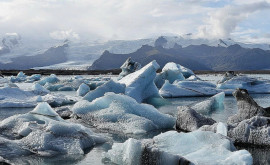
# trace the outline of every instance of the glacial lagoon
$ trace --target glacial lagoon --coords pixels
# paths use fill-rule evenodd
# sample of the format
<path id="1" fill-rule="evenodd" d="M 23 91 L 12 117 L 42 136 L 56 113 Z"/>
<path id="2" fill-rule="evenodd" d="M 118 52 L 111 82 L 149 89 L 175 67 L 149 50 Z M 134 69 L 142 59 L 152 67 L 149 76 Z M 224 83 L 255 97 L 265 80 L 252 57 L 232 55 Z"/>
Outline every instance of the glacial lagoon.
<path id="1" fill-rule="evenodd" d="M 125 135 L 109 133 L 110 132 L 99 131 L 94 128 L 90 128 L 95 132 L 105 135 L 109 139 L 106 143 L 98 145 L 94 147 L 89 149 L 85 155 L 77 156 L 66 156 L 43 157 L 34 155 L 22 157 L 18 157 L 12 158 L 11 162 L 15 164 L 47 164 L 45 165 L 54 164 L 96 164 L 94 165 L 103 164 L 111 164 L 108 160 L 104 159 L 102 155 L 110 149 L 111 149 L 113 143 L 123 143 L 130 137 L 137 139 L 143 139 L 152 138 L 157 135 L 168 130 L 161 130 L 149 132 L 145 134 L 141 135 Z M 171 103 L 167 105 L 158 107 L 157 108 L 160 112 L 174 116 L 176 116 L 177 112 L 177 106 L 188 105 L 205 100 L 210 97 L 183 97 L 181 98 L 167 98 L 166 100 Z M 226 122 L 229 116 L 237 113 L 237 107 L 235 98 L 232 96 L 226 96 L 224 100 L 224 108 L 215 111 L 209 115 L 211 117 L 217 121 Z M 268 156 L 270 152 L 268 149 L 263 148 L 242 146 L 237 146 L 238 149 L 246 149 L 252 154 L 253 158 L 254 164 L 266 164 L 270 162 L 270 158 Z M 18 114 L 24 114 L 34 109 L 32 108 L 0 108 L 0 119 L 1 121 L 6 118 L 13 115 Z M 270 107 L 270 94 L 250 94 L 258 104 L 263 107 Z M 210 82 L 215 83 L 222 78 L 222 75 L 199 75 L 200 78 Z M 60 93 L 65 95 L 74 96 L 76 95 L 76 91 L 58 91 L 54 93 Z M 31 83 L 16 83 L 19 87 L 26 89 L 31 87 Z M 260 77 L 266 79 L 270 79 L 270 75 L 251 75 L 254 77 Z M 61 80 L 69 79 L 73 76 L 59 76 Z M 116 79 L 116 76 L 108 76 L 112 79 Z M 65 106 L 70 108 L 74 105 L 69 105 Z M 85 77 L 96 77 L 94 76 L 89 76 L 85 75 Z M 89 127 L 87 124 L 84 125 Z"/>

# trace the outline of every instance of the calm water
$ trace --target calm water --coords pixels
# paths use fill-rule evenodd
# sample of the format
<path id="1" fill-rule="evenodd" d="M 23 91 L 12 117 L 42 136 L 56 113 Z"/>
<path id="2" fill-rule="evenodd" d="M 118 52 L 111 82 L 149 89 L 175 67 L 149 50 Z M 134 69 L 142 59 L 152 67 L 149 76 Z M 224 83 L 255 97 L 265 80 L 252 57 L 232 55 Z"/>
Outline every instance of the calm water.
<path id="1" fill-rule="evenodd" d="M 106 136 L 109 137 L 109 141 L 104 144 L 96 146 L 88 151 L 85 155 L 79 156 L 60 156 L 51 158 L 42 157 L 38 157 L 34 155 L 26 157 L 15 158 L 11 161 L 17 164 L 66 164 L 93 164 L 97 165 L 102 164 L 109 164 L 102 160 L 102 153 L 108 151 L 111 147 L 114 142 L 123 142 L 130 137 L 125 136 L 121 136 L 113 134 L 107 133 L 102 133 Z M 187 98 L 180 98 L 166 99 L 172 104 L 158 108 L 158 110 L 164 113 L 173 115 L 174 117 L 177 113 L 177 106 L 183 105 L 187 105 L 202 101 L 209 97 L 189 97 Z M 227 118 L 233 114 L 237 113 L 237 107 L 236 102 L 233 96 L 226 96 L 224 102 L 224 109 L 213 112 L 210 116 L 217 121 L 226 122 Z M 256 148 L 252 147 L 248 148 L 244 147 L 246 149 L 247 149 L 252 153 L 254 160 L 254 164 L 270 164 L 268 158 L 270 154 L 269 150 L 267 149 Z M 0 108 L 0 120 L 4 119 L 15 114 L 21 114 L 26 113 L 32 110 L 32 108 Z M 258 104 L 264 107 L 270 107 L 270 94 L 253 94 L 252 96 Z M 215 83 L 221 78 L 221 75 L 199 75 L 203 79 Z M 166 130 L 162 131 L 157 131 L 149 133 L 144 135 L 133 137 L 137 139 L 150 138 Z M 76 92 L 61 92 L 60 93 L 74 96 Z M 258 77 L 270 78 L 270 75 L 255 75 Z M 27 87 L 27 85 L 23 84 L 19 85 L 22 86 Z M 239 146 L 239 149 L 244 148 Z"/>

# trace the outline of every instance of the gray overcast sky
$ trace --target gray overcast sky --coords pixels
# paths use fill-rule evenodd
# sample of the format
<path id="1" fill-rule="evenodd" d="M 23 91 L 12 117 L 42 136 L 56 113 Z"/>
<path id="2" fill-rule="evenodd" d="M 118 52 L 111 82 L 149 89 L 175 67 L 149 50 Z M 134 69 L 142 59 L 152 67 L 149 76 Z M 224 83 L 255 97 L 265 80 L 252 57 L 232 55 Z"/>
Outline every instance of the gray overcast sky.
<path id="1" fill-rule="evenodd" d="M 180 34 L 193 33 L 194 37 L 211 38 L 226 38 L 231 37 L 238 40 L 248 42 L 266 42 L 270 43 L 270 0 L 265 1 L 251 0 L 160 0 L 0 0 L 0 36 L 6 33 L 18 33 L 22 36 L 44 39 L 52 38 L 61 40 L 67 38 L 76 40 L 85 39 L 93 40 L 100 39 L 104 40 L 121 39 L 136 39 L 143 38 L 155 35 L 170 34 Z"/>

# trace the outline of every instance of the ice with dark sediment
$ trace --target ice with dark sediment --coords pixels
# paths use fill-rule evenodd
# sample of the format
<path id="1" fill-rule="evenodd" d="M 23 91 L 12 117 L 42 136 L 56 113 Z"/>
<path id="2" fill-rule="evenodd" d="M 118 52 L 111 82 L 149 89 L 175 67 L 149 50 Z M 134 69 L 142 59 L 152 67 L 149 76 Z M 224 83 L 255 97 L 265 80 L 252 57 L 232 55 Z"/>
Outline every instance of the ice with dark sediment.
<path id="1" fill-rule="evenodd" d="M 110 150 L 102 156 L 109 160 L 113 163 L 118 164 L 132 164 L 130 165 L 144 164 L 197 164 L 195 165 L 206 164 L 213 165 L 220 164 L 224 165 L 229 164 L 240 164 L 251 165 L 253 161 L 251 154 L 245 150 L 236 150 L 233 144 L 229 139 L 224 136 L 220 134 L 216 134 L 212 132 L 204 131 L 195 131 L 188 133 L 179 133 L 175 131 L 169 131 L 156 136 L 152 139 L 138 141 L 140 140 L 130 139 L 123 143 L 114 143 L 111 150 Z"/>

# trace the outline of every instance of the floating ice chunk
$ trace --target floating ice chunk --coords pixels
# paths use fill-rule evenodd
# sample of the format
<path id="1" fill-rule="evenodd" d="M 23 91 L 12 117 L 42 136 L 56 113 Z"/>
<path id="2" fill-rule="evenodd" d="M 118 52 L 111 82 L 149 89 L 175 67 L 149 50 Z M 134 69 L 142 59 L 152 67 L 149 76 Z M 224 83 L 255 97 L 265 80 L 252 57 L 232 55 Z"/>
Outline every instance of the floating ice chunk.
<path id="1" fill-rule="evenodd" d="M 84 96 L 90 91 L 90 87 L 84 83 L 82 83 L 79 87 L 79 89 L 77 91 L 77 96 Z"/>
<path id="2" fill-rule="evenodd" d="M 185 78 L 182 74 L 182 70 L 179 64 L 178 64 L 171 62 L 169 63 L 168 63 L 163 67 L 162 72 L 157 75 L 155 79 L 155 83 L 159 89 L 160 87 L 161 89 L 162 85 L 166 82 L 164 81 L 167 80 L 172 84 L 175 80 L 185 80 Z"/>
<path id="3" fill-rule="evenodd" d="M 33 154 L 37 154 L 43 156 L 53 156 L 59 154 L 71 154 L 73 155 L 84 154 L 85 149 L 92 147 L 98 143 L 102 143 L 106 140 L 104 138 L 94 133 L 89 129 L 79 124 L 73 123 L 68 122 L 63 120 L 58 120 L 54 117 L 47 116 L 41 115 L 34 113 L 26 113 L 28 114 L 16 115 L 8 118 L 0 122 L 0 130 L 1 128 L 0 137 L 0 145 L 1 145 L 0 156 L 7 158 L 18 157 Z M 3 141 L 5 145 L 1 144 Z"/>
<path id="4" fill-rule="evenodd" d="M 211 125 L 217 122 L 211 118 L 209 118 L 201 114 L 200 114 L 194 110 L 189 107 L 183 106 L 181 106 L 177 108 L 179 109 L 177 116 L 176 124 L 175 126 L 176 130 L 185 131 L 194 131 L 205 125 Z"/>
<path id="5" fill-rule="evenodd" d="M 47 102 L 41 102 L 43 103 L 39 103 L 35 108 L 35 109 L 30 112 L 30 113 L 43 115 L 53 117 L 59 116 L 58 115 L 50 106 Z"/>
<path id="6" fill-rule="evenodd" d="M 4 87 L 6 88 L 0 88 L 0 107 L 35 107 L 36 105 L 36 95 L 33 93 L 29 91 L 25 91 L 19 88 Z"/>
<path id="7" fill-rule="evenodd" d="M 127 134 L 135 134 L 144 133 L 153 130 L 167 128 L 172 128 L 175 122 L 175 118 L 161 113 L 155 108 L 151 105 L 145 104 L 141 104 L 137 103 L 134 99 L 128 96 L 119 94 L 111 93 L 106 93 L 104 96 L 96 99 L 91 102 L 85 100 L 77 102 L 72 109 L 73 113 L 80 117 L 83 120 L 94 125 L 98 128 Z"/>
<path id="8" fill-rule="evenodd" d="M 228 132 L 227 125 L 227 124 L 220 122 L 218 122 L 217 127 L 216 133 L 219 133 L 225 136 L 227 136 L 227 130 Z"/>
<path id="9" fill-rule="evenodd" d="M 46 82 L 44 86 L 44 88 L 45 88 L 50 91 L 58 91 L 59 89 L 60 88 L 65 86 L 62 84 L 53 84 Z"/>
<path id="10" fill-rule="evenodd" d="M 50 91 L 46 89 L 42 86 L 39 84 L 37 83 L 33 85 L 32 88 L 33 93 L 37 94 L 38 95 L 45 95 L 49 93 L 50 93 Z"/>
<path id="11" fill-rule="evenodd" d="M 21 70 L 17 75 L 16 77 L 12 76 L 10 77 L 10 81 L 13 83 L 17 82 L 21 82 L 26 81 L 26 77 L 27 77 Z"/>
<path id="12" fill-rule="evenodd" d="M 55 74 L 51 74 L 51 75 L 42 79 L 38 82 L 40 85 L 45 85 L 47 83 L 52 83 L 52 84 L 56 83 L 60 81 Z"/>
<path id="13" fill-rule="evenodd" d="M 141 68 L 141 64 L 132 60 L 131 57 L 129 57 L 120 68 L 122 69 L 122 71 L 119 75 L 118 80 L 122 79 L 124 77 L 129 74 L 134 72 L 140 69 Z"/>
<path id="14" fill-rule="evenodd" d="M 244 89 L 248 90 L 249 93 L 270 93 L 270 81 L 257 78 L 254 78 L 246 76 L 240 75 L 242 76 L 234 76 L 231 78 L 227 80 L 222 83 L 219 83 L 217 86 L 218 89 L 227 90 L 234 90 L 238 88 Z"/>
<path id="15" fill-rule="evenodd" d="M 48 94 L 44 96 L 42 96 L 42 100 L 49 103 L 52 107 L 64 106 L 65 105 L 75 104 L 78 100 L 78 98 L 77 97 L 67 96 L 69 95 L 57 94 Z"/>
<path id="16" fill-rule="evenodd" d="M 136 165 L 140 165 L 141 163 L 141 156 L 143 151 L 143 147 L 140 141 L 132 138 L 130 138 L 124 143 L 114 143 L 111 150 L 110 150 L 106 153 L 103 156 L 109 159 L 110 159 L 110 161 L 116 164 Z"/>
<path id="17" fill-rule="evenodd" d="M 154 60 L 139 70 L 124 77 L 118 82 L 126 85 L 125 94 L 133 98 L 138 102 L 141 102 L 149 98 L 154 97 L 160 97 L 158 90 L 155 84 L 154 85 L 154 80 L 156 76 L 156 70 L 160 67 L 156 61 Z"/>
<path id="18" fill-rule="evenodd" d="M 104 157 L 110 160 L 114 163 L 119 164 L 124 164 L 129 163 L 132 165 L 134 161 L 138 164 L 143 164 L 148 162 L 152 162 L 155 164 L 178 164 L 181 162 L 184 164 L 207 164 L 211 165 L 222 164 L 240 164 L 251 165 L 253 161 L 251 154 L 245 150 L 241 150 L 237 151 L 231 141 L 220 134 L 216 134 L 212 132 L 202 131 L 196 131 L 188 133 L 179 133 L 175 131 L 169 131 L 154 137 L 153 140 L 147 140 L 140 141 L 132 139 L 127 140 L 125 143 L 120 143 L 114 144 L 111 150 L 104 154 Z M 126 162 L 125 157 L 130 157 L 128 156 L 134 155 L 133 162 Z"/>
<path id="19" fill-rule="evenodd" d="M 225 94 L 225 93 L 223 92 L 219 93 L 211 97 L 206 100 L 195 104 L 190 107 L 198 112 L 206 115 L 218 109 L 222 109 L 224 108 L 224 104 L 223 104 L 225 96 Z"/>
<path id="20" fill-rule="evenodd" d="M 168 83 L 170 82 L 165 82 L 165 83 L 159 91 L 160 95 L 164 97 L 177 97 L 196 96 L 211 96 L 216 94 L 222 91 L 223 90 L 217 90 L 215 85 L 211 83 L 203 81 L 189 81 L 185 80 L 183 81 L 177 81 L 172 84 Z"/>
<path id="21" fill-rule="evenodd" d="M 41 79 L 41 75 L 39 74 L 34 74 L 27 78 L 29 81 L 37 81 Z"/>
<path id="22" fill-rule="evenodd" d="M 119 83 L 112 80 L 109 81 L 95 89 L 96 90 L 90 91 L 85 95 L 83 99 L 86 100 L 90 101 L 90 102 L 97 98 L 104 96 L 104 95 L 106 92 L 123 93 L 125 92 L 125 85 Z"/>
<path id="23" fill-rule="evenodd" d="M 36 99 L 37 102 L 43 102 L 43 100 L 41 96 L 39 95 Z"/>
<path id="24" fill-rule="evenodd" d="M 24 78 L 28 77 L 21 71 L 17 74 L 18 79 L 19 77 L 22 78 L 23 77 Z"/>

